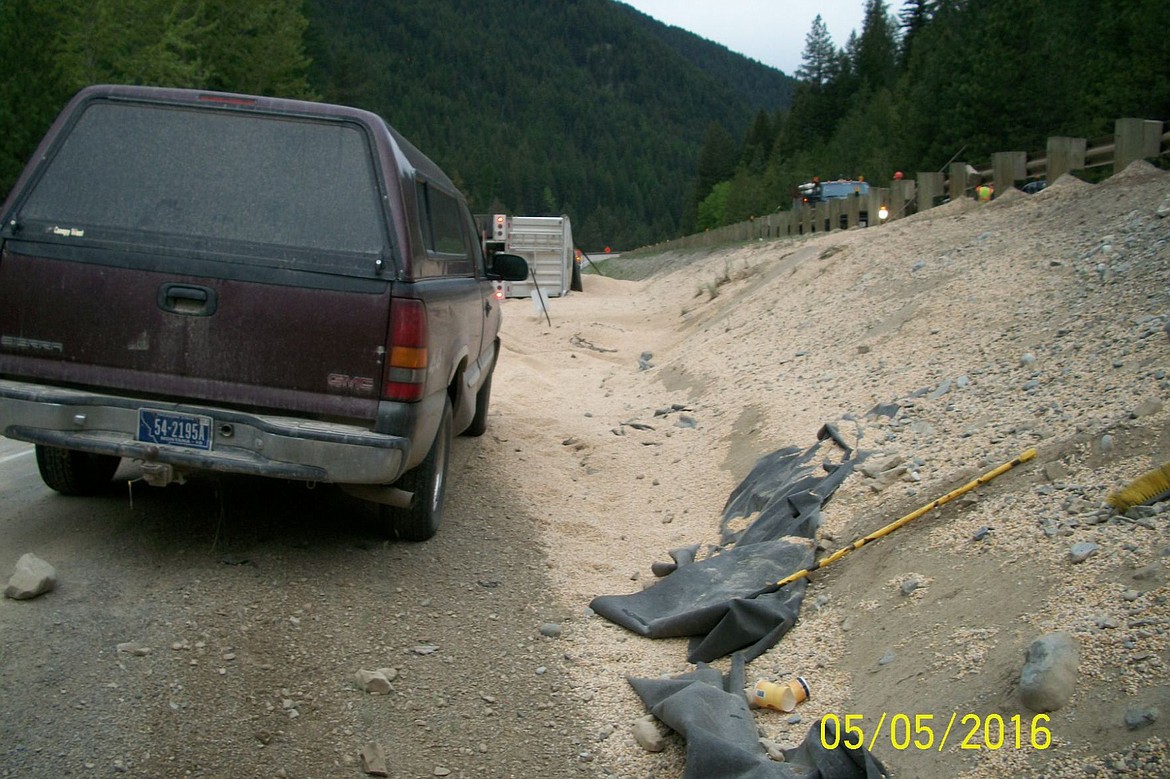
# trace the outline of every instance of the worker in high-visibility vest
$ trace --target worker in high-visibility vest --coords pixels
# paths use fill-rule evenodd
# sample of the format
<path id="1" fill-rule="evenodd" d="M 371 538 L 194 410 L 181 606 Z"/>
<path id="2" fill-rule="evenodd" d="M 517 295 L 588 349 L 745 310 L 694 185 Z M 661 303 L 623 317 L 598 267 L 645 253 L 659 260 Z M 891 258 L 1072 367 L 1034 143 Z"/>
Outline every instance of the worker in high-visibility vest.
<path id="1" fill-rule="evenodd" d="M 978 202 L 983 203 L 989 202 L 992 198 L 994 189 L 991 184 L 983 183 L 976 188 L 976 194 Z"/>

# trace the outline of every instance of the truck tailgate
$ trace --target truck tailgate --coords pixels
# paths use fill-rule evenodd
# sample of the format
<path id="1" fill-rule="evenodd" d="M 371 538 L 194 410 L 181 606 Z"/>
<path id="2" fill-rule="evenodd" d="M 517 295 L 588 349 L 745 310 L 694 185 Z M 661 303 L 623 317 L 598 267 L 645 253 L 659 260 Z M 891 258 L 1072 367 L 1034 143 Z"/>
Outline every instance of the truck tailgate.
<path id="1" fill-rule="evenodd" d="M 195 274 L 191 263 L 173 263 L 141 253 L 95 252 L 81 259 L 62 256 L 46 243 L 11 241 L 0 257 L 0 375 L 49 381 L 123 394 L 300 413 L 309 416 L 373 420 L 376 412 L 390 305 L 388 282 L 229 263 L 204 263 Z"/>

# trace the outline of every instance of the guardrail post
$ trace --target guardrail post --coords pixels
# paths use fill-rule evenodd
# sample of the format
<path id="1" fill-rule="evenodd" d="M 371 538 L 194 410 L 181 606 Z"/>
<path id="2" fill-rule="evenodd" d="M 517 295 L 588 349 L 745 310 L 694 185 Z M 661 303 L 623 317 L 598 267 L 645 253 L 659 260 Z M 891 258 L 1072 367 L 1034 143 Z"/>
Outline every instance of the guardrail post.
<path id="1" fill-rule="evenodd" d="M 1087 143 L 1085 138 L 1059 137 L 1052 137 L 1047 139 L 1047 161 L 1045 175 L 1046 181 L 1050 184 L 1060 177 L 1074 170 L 1079 170 L 1085 168 L 1085 162 Z"/>
<path id="2" fill-rule="evenodd" d="M 890 210 L 889 220 L 905 217 L 909 212 L 909 205 L 915 196 L 916 188 L 914 180 L 908 179 L 901 179 L 891 181 L 890 193 L 888 205 Z"/>
<path id="3" fill-rule="evenodd" d="M 819 233 L 827 230 L 827 223 L 829 219 L 830 205 L 830 201 L 822 201 L 817 203 L 814 212 L 814 220 L 813 231 Z"/>
<path id="4" fill-rule="evenodd" d="M 1115 122 L 1114 172 L 1119 172 L 1136 160 L 1158 156 L 1161 150 L 1162 122 L 1157 120 L 1146 120 L 1135 118 L 1123 118 Z"/>
<path id="5" fill-rule="evenodd" d="M 1026 164 L 1027 158 L 1027 152 L 997 152 L 992 155 L 993 184 L 997 195 L 1004 192 L 1009 188 L 1014 186 L 1016 181 L 1027 178 Z"/>
<path id="6" fill-rule="evenodd" d="M 859 193 L 854 193 L 845 199 L 846 228 L 851 229 L 857 226 L 859 222 L 860 206 L 860 201 L 861 197 Z"/>
<path id="7" fill-rule="evenodd" d="M 829 200 L 829 212 L 828 216 L 829 224 L 828 230 L 833 231 L 841 228 L 841 218 L 843 211 L 844 202 L 840 199 Z"/>
<path id="8" fill-rule="evenodd" d="M 944 187 L 944 177 L 941 171 L 934 172 L 920 172 L 916 174 L 917 186 L 917 211 L 924 211 L 937 205 L 937 200 L 943 195 Z"/>
<path id="9" fill-rule="evenodd" d="M 968 187 L 970 183 L 968 180 L 968 171 L 969 165 L 965 162 L 953 162 L 949 165 L 948 180 L 948 195 L 951 200 L 958 200 L 967 196 Z"/>

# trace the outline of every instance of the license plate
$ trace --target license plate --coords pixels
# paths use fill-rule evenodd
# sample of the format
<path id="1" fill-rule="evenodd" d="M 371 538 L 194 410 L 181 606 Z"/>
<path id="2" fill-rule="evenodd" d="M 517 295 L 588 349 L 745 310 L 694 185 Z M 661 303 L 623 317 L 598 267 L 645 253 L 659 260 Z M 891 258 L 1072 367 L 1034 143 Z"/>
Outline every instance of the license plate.
<path id="1" fill-rule="evenodd" d="M 143 408 L 139 410 L 137 441 L 166 445 L 207 450 L 211 450 L 212 434 L 212 417 Z"/>

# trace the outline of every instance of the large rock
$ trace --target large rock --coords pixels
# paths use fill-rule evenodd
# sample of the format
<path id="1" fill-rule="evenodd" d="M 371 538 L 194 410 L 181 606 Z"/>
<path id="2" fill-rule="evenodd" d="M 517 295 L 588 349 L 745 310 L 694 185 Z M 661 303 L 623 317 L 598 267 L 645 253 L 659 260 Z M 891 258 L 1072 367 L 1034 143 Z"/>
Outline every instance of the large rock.
<path id="1" fill-rule="evenodd" d="M 1079 642 L 1069 632 L 1050 633 L 1032 642 L 1026 653 L 1026 661 L 1020 676 L 1019 692 L 1023 705 L 1036 712 L 1050 712 L 1059 709 L 1069 701 L 1076 688 L 1079 659 Z"/>
<path id="2" fill-rule="evenodd" d="M 31 553 L 25 553 L 18 561 L 14 572 L 5 590 L 5 596 L 14 599 L 32 599 L 51 590 L 56 586 L 57 575 L 54 567 Z"/>

